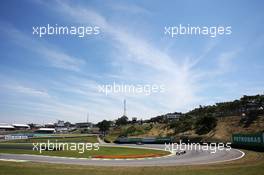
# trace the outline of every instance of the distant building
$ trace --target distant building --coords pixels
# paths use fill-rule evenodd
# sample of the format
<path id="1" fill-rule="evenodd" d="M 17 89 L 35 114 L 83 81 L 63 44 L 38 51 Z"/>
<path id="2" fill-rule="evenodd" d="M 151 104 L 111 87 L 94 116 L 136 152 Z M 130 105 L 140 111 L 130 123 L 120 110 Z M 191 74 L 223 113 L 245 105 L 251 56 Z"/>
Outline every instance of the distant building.
<path id="1" fill-rule="evenodd" d="M 53 128 L 39 128 L 38 130 L 34 131 L 34 133 L 41 134 L 52 134 L 56 133 L 56 130 Z"/>
<path id="2" fill-rule="evenodd" d="M 3 131 L 15 130 L 15 127 L 11 125 L 4 123 L 0 123 L 0 130 Z"/>
<path id="3" fill-rule="evenodd" d="M 75 127 L 75 125 L 70 123 L 71 122 L 66 122 L 64 123 L 65 127 L 70 128 L 71 127 Z"/>
<path id="4" fill-rule="evenodd" d="M 13 127 L 17 130 L 25 130 L 30 129 L 30 126 L 26 124 L 12 124 Z"/>
<path id="5" fill-rule="evenodd" d="M 65 127 L 56 127 L 55 130 L 56 128 L 56 132 L 65 133 L 67 133 L 69 130 L 69 128 Z"/>
<path id="6" fill-rule="evenodd" d="M 58 122 L 56 124 L 57 127 L 65 127 L 65 125 L 64 121 L 60 120 L 58 120 Z"/>
<path id="7" fill-rule="evenodd" d="M 45 127 L 39 124 L 36 124 L 33 123 L 29 124 L 29 125 L 32 130 L 35 130 L 43 127 Z"/>
<path id="8" fill-rule="evenodd" d="M 45 128 L 55 128 L 55 125 L 52 123 L 47 123 L 46 125 L 45 123 Z"/>
<path id="9" fill-rule="evenodd" d="M 93 127 L 92 129 L 91 127 L 90 133 L 93 134 L 100 134 L 100 131 L 98 127 Z"/>
<path id="10" fill-rule="evenodd" d="M 91 128 L 92 127 L 92 123 L 88 122 L 82 122 L 80 123 L 76 123 L 76 128 Z"/>
<path id="11" fill-rule="evenodd" d="M 176 113 L 169 113 L 165 115 L 166 119 L 171 120 L 179 120 L 179 118 L 184 114 L 180 113 L 174 112 Z"/>
<path id="12" fill-rule="evenodd" d="M 137 117 L 132 117 L 132 123 L 137 123 Z"/>

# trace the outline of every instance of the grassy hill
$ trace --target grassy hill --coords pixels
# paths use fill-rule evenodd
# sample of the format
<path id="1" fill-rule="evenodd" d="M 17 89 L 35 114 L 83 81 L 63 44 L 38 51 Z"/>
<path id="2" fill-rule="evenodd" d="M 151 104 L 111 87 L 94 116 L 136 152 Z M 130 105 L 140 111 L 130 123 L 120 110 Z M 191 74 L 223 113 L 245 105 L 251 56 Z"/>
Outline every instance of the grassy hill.
<path id="1" fill-rule="evenodd" d="M 116 128 L 111 128 L 110 132 L 105 138 L 110 141 L 114 141 L 118 136 L 139 137 L 161 137 L 172 136 L 178 138 L 185 138 L 183 137 L 192 138 L 198 138 L 204 141 L 220 141 L 225 142 L 230 141 L 232 133 L 253 133 L 260 132 L 264 131 L 264 115 L 256 117 L 258 118 L 252 122 L 249 126 L 245 127 L 241 122 L 242 116 L 229 116 L 218 118 L 216 127 L 207 134 L 200 135 L 196 134 L 194 129 L 188 130 L 184 132 L 178 133 L 177 134 L 166 124 L 162 124 L 158 123 L 154 124 L 131 124 Z M 133 130 L 129 129 L 129 128 L 133 127 Z"/>
<path id="2" fill-rule="evenodd" d="M 264 131 L 264 95 L 256 95 L 254 96 L 244 96 L 237 100 L 226 102 L 217 103 L 213 105 L 201 106 L 186 113 L 180 113 L 178 112 L 170 113 L 158 116 L 139 122 L 127 121 L 121 125 L 117 125 L 111 128 L 105 140 L 112 141 L 119 136 L 132 137 L 164 137 L 169 136 L 178 139 L 185 139 L 190 140 L 194 139 L 197 141 L 218 141 L 225 142 L 230 141 L 231 135 L 234 133 L 255 133 Z"/>
<path id="3" fill-rule="evenodd" d="M 260 116 L 247 127 L 245 127 L 240 123 L 241 119 L 241 116 L 227 116 L 229 117 L 224 117 L 219 119 L 216 127 L 213 131 L 209 133 L 210 137 L 214 139 L 217 139 L 225 141 L 230 141 L 230 136 L 231 138 L 232 133 L 253 133 L 260 132 L 264 131 L 264 116 Z"/>

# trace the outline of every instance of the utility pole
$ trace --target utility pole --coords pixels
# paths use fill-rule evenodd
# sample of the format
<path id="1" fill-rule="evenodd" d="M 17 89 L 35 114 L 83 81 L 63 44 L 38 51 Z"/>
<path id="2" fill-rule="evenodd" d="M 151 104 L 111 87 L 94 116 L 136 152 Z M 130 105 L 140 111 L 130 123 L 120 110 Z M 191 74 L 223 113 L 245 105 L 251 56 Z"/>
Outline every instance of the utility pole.
<path id="1" fill-rule="evenodd" d="M 86 119 L 88 124 L 89 122 L 89 111 L 87 114 L 87 118 Z"/>
<path id="2" fill-rule="evenodd" d="M 124 114 L 122 115 L 126 116 L 126 99 L 124 99 Z"/>

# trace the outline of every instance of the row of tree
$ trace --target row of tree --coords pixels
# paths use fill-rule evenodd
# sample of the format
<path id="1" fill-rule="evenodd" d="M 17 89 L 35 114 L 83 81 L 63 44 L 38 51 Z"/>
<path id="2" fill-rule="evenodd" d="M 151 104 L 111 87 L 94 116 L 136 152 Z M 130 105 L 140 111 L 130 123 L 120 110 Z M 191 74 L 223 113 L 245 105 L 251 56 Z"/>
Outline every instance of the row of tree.
<path id="1" fill-rule="evenodd" d="M 180 118 L 179 120 L 171 122 L 169 125 L 170 128 L 173 129 L 175 134 L 182 133 L 194 129 L 196 133 L 200 135 L 209 133 L 210 131 L 216 127 L 217 123 L 217 118 L 213 116 L 210 114 L 207 114 L 196 117 L 192 117 L 188 115 L 186 115 Z"/>
<path id="2" fill-rule="evenodd" d="M 199 108 L 195 108 L 195 109 L 188 112 L 187 115 L 198 116 L 205 114 L 211 114 L 217 117 L 222 117 L 232 115 L 241 115 L 242 113 L 246 113 L 253 110 L 257 111 L 262 109 L 263 111 L 264 103 L 264 95 L 257 95 L 253 96 L 244 96 L 238 100 L 235 100 L 230 102 L 226 102 L 216 103 L 215 105 L 201 106 L 200 104 Z"/>
<path id="3" fill-rule="evenodd" d="M 97 128 L 98 126 L 100 131 L 104 136 L 107 133 L 112 125 L 115 124 L 115 126 L 119 126 L 126 125 L 129 123 L 129 120 L 127 116 L 123 116 L 119 118 L 115 121 L 115 123 L 112 121 L 104 120 L 98 123 L 97 124 Z"/>
<path id="4" fill-rule="evenodd" d="M 157 116 L 148 120 L 143 121 L 143 123 L 155 122 L 160 123 L 167 123 L 169 127 L 174 129 L 175 133 L 179 133 L 187 131 L 192 129 L 196 129 L 195 130 L 197 134 L 205 134 L 211 131 L 217 124 L 217 117 L 221 117 L 229 115 L 237 115 L 242 113 L 246 113 L 247 118 L 244 118 L 242 122 L 249 124 L 257 117 L 254 116 L 258 115 L 258 110 L 262 110 L 263 113 L 264 101 L 264 95 L 257 95 L 253 96 L 244 96 L 238 100 L 236 100 L 229 102 L 216 103 L 215 105 L 201 106 L 184 114 L 177 120 L 167 120 L 166 115 Z M 102 133 L 105 134 L 113 124 L 118 127 L 118 126 L 122 126 L 131 123 L 127 116 L 123 116 L 119 118 L 114 122 L 105 120 L 98 123 L 97 125 Z M 171 114 L 177 114 L 173 113 Z M 182 113 L 177 113 L 178 114 Z"/>

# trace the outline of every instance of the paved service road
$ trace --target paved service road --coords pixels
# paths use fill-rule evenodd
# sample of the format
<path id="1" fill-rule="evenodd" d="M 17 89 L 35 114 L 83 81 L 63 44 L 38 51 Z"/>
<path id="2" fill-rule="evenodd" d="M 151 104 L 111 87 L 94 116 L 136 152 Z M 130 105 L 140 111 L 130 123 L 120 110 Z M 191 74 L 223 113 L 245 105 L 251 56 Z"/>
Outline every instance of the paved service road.
<path id="1" fill-rule="evenodd" d="M 234 160 L 244 157 L 244 153 L 241 151 L 236 149 L 232 149 L 229 151 L 218 151 L 213 154 L 208 151 L 198 151 L 194 150 L 188 151 L 184 154 L 180 155 L 171 154 L 170 156 L 161 157 L 157 158 L 133 159 L 113 160 L 109 159 L 108 160 L 104 159 L 74 158 L 59 157 L 45 156 L 34 155 L 12 154 L 0 154 L 0 160 L 23 160 L 37 162 L 55 163 L 66 164 L 90 165 L 97 166 L 169 166 L 184 165 L 207 164 Z M 106 144 L 102 144 L 105 146 L 117 146 L 134 147 L 138 147 L 158 149 L 164 149 L 164 145 L 153 144 L 139 145 L 122 145 Z"/>

